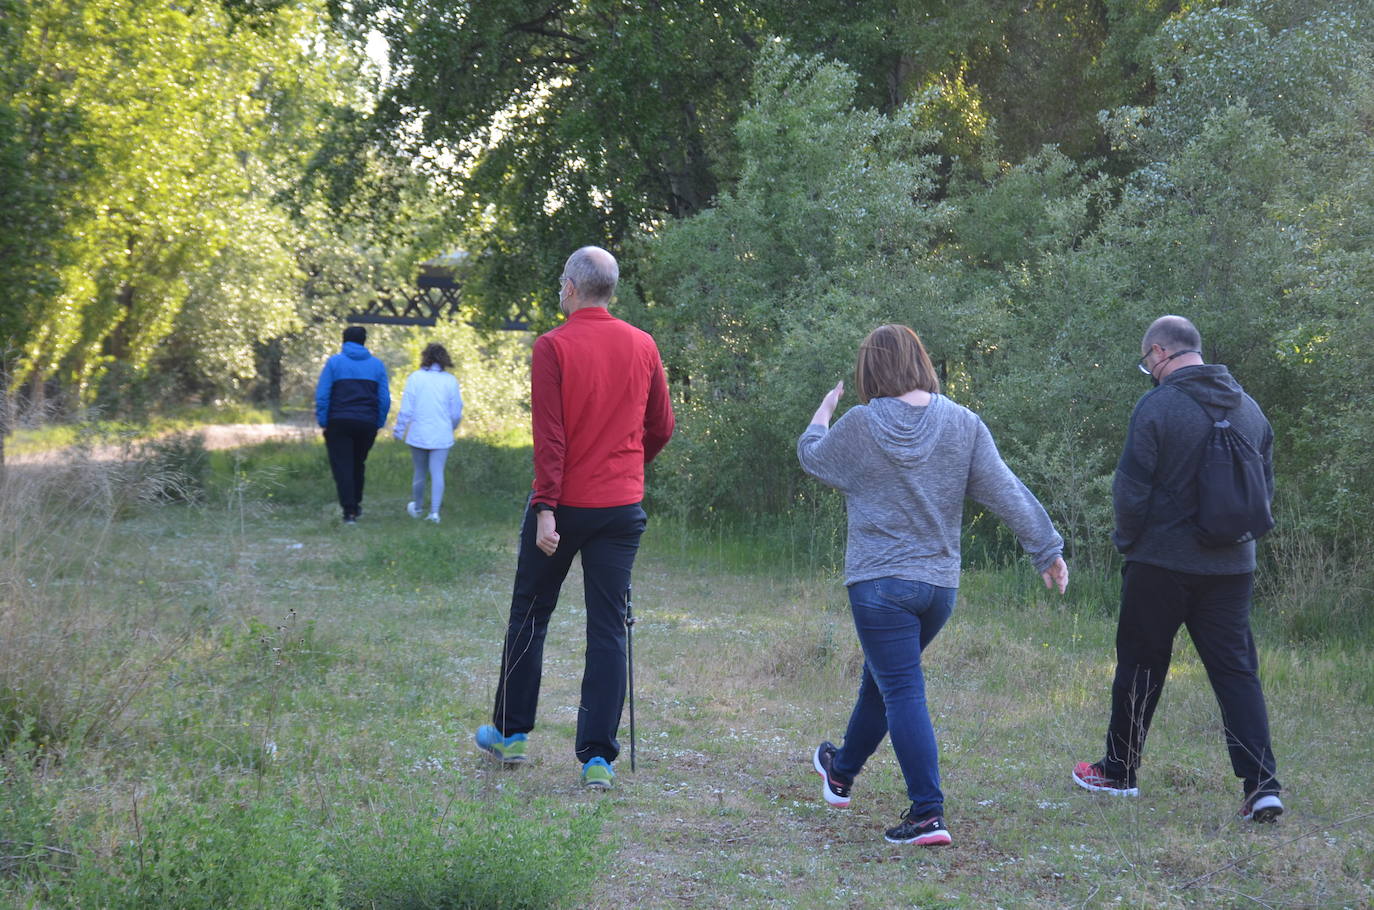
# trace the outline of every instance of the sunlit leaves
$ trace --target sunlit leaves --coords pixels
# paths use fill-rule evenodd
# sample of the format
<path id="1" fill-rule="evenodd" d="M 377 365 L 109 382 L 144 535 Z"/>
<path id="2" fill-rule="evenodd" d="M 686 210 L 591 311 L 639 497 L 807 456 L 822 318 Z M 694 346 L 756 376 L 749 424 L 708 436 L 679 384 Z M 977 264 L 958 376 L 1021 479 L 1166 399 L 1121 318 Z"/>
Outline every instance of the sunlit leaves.
<path id="1" fill-rule="evenodd" d="M 196 4 L 188 7 L 144 0 L 42 0 L 29 5 L 9 68 L 16 88 L 15 101 L 26 117 L 25 152 L 30 163 L 30 180 L 51 199 L 51 291 L 24 328 L 22 356 L 15 378 L 57 376 L 82 388 L 116 359 L 137 371 L 167 350 L 162 343 L 177 330 L 182 334 L 174 347 L 230 380 L 242 374 L 244 347 L 280 331 L 295 319 L 295 252 L 299 244 L 291 223 L 272 211 L 276 198 L 305 164 L 299 145 L 319 126 L 311 113 L 341 81 L 321 74 L 330 52 L 320 8 L 309 3 Z M 251 321 L 234 314 L 252 308 Z"/>

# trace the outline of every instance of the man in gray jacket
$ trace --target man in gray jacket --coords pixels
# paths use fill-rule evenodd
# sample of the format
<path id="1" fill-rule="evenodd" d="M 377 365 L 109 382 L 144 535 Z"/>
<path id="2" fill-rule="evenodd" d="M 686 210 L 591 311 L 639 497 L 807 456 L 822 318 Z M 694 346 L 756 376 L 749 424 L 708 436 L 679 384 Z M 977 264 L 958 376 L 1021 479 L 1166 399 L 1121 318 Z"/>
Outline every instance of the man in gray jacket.
<path id="1" fill-rule="evenodd" d="M 1114 478 L 1115 545 L 1125 558 L 1116 646 L 1117 658 L 1105 755 L 1098 763 L 1080 762 L 1073 770 L 1074 782 L 1086 789 L 1128 796 L 1139 795 L 1136 778 L 1144 741 L 1167 674 L 1176 630 L 1186 625 L 1216 694 L 1233 771 L 1243 781 L 1242 819 L 1271 822 L 1283 811 L 1258 667 L 1258 658 L 1249 620 L 1255 558 L 1255 541 L 1210 548 L 1199 542 L 1193 521 L 1197 513 L 1197 473 L 1202 450 L 1216 417 L 1224 416 L 1261 453 L 1268 496 L 1273 497 L 1272 430 L 1262 411 L 1222 365 L 1203 363 L 1199 331 L 1183 316 L 1163 316 L 1151 325 L 1142 340 L 1140 366 L 1157 385 L 1137 402 Z"/>

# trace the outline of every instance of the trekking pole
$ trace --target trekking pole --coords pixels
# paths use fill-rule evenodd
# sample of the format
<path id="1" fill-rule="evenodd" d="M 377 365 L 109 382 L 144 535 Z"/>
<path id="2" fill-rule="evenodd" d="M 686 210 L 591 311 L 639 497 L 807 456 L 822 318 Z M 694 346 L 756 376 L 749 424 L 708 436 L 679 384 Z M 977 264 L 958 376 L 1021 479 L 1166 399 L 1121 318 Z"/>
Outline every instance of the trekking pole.
<path id="1" fill-rule="evenodd" d="M 626 609 L 625 620 L 627 635 L 628 682 L 629 704 L 630 754 L 630 770 L 635 772 L 636 754 L 633 656 L 633 626 L 635 622 L 632 610 L 631 593 L 631 587 L 627 585 L 625 596 L 625 605 Z"/>

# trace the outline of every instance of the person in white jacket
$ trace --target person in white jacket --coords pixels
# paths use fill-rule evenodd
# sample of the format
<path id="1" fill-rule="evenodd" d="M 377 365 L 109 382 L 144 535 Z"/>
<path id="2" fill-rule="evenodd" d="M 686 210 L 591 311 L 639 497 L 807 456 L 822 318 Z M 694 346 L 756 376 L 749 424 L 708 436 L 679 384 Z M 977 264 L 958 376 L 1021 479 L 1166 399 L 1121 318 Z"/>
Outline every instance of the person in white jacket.
<path id="1" fill-rule="evenodd" d="M 421 505 L 426 479 L 430 482 L 430 507 L 427 520 L 436 523 L 440 521 L 439 512 L 444 492 L 444 472 L 446 460 L 463 413 L 463 401 L 458 380 L 448 371 L 453 366 L 450 356 L 441 344 L 429 343 L 422 352 L 420 369 L 412 373 L 407 379 L 393 433 L 394 437 L 410 446 L 414 470 L 411 501 L 406 506 L 411 517 L 419 518 L 423 511 Z"/>

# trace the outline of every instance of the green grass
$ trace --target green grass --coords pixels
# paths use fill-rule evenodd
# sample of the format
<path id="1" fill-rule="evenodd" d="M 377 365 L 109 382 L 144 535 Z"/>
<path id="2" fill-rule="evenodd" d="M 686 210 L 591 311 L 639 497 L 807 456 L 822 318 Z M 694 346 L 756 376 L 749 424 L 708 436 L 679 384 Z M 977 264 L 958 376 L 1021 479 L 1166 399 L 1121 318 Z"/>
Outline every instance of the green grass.
<path id="1" fill-rule="evenodd" d="M 955 615 L 925 658 L 955 847 L 938 851 L 893 847 L 880 837 L 905 806 L 896 761 L 884 745 L 857 783 L 851 809 L 832 811 L 820 799 L 809 755 L 820 738 L 840 739 L 861 662 L 830 548 L 798 526 L 696 529 L 655 511 L 635 573 L 637 772 L 622 755 L 616 789 L 605 795 L 581 790 L 572 753 L 583 645 L 580 575 L 575 568 L 551 625 L 539 722 L 526 766 L 504 769 L 485 760 L 470 739 L 489 712 L 514 566 L 514 542 L 529 471 L 529 448 L 461 440 L 452 455 L 443 524 L 436 527 L 405 516 L 410 463 L 403 446 L 380 441 L 370 461 L 364 520 L 341 528 L 321 445 L 279 443 L 210 455 L 202 497 L 190 503 L 140 499 L 137 478 L 33 467 L 8 472 L 0 518 L 0 679 L 7 743 L 0 797 L 0 902 L 20 907 L 989 907 L 1368 907 L 1374 899 L 1374 804 L 1365 782 L 1374 736 L 1370 649 L 1356 640 L 1292 642 L 1257 609 L 1264 680 L 1289 812 L 1276 826 L 1253 830 L 1234 819 L 1241 794 L 1225 757 L 1214 697 L 1184 635 L 1150 738 L 1138 801 L 1098 798 L 1071 785 L 1069 767 L 1100 752 L 1111 676 L 1116 579 L 1073 578 L 1070 598 L 1049 596 L 1027 566 L 966 573 Z"/>

